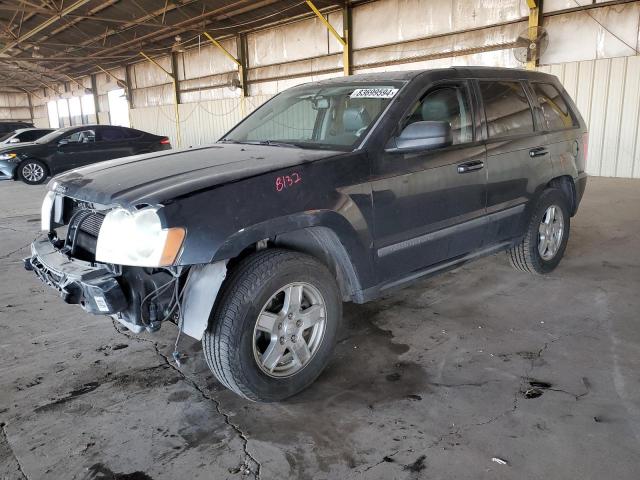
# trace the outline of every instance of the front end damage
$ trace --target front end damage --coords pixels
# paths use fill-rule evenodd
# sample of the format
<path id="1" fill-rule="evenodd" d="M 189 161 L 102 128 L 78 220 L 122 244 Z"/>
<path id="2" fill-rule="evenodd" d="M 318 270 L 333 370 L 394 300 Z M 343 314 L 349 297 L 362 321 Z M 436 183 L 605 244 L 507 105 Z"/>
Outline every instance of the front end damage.
<path id="1" fill-rule="evenodd" d="M 197 339 L 201 338 L 208 324 L 208 319 L 218 291 L 226 274 L 225 262 L 202 265 L 190 265 L 159 267 L 126 266 L 96 261 L 96 247 L 104 219 L 108 211 L 100 206 L 57 195 L 46 208 L 52 208 L 53 226 L 46 235 L 33 242 L 30 256 L 24 259 L 24 266 L 47 285 L 56 290 L 66 303 L 80 305 L 87 313 L 110 316 L 134 333 L 158 331 L 163 322 L 170 321 L 178 325 L 181 331 Z M 131 232 L 122 231 L 125 236 Z"/>

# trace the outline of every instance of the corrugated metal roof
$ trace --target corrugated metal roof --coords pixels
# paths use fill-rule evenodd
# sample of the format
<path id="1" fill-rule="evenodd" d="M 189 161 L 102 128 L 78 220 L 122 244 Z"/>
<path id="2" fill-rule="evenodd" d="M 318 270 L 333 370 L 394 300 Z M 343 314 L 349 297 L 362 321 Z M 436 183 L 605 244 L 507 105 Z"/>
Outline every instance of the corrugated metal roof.
<path id="1" fill-rule="evenodd" d="M 0 33 L 0 64 L 2 68 L 0 75 L 0 86 L 19 88 L 43 87 L 42 83 L 68 81 L 64 74 L 75 76 L 88 73 L 95 73 L 97 64 L 106 67 L 128 63 L 138 57 L 141 50 L 151 55 L 167 54 L 174 48 L 187 48 L 197 42 L 197 36 L 205 31 L 218 38 L 256 29 L 302 15 L 313 15 L 304 1 L 296 0 L 174 0 L 170 1 L 148 0 L 54 0 L 38 6 L 30 2 L 0 3 L 0 22 L 6 26 Z M 335 0 L 316 0 L 315 4 L 320 8 L 340 6 L 343 2 Z"/>

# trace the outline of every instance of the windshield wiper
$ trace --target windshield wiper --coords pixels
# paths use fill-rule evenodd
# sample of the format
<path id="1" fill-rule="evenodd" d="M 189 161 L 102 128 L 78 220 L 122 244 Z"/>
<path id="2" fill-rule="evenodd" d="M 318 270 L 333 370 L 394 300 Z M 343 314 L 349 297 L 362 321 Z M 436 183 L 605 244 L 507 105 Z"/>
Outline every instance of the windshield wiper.
<path id="1" fill-rule="evenodd" d="M 301 145 L 295 143 L 285 142 L 274 140 L 264 140 L 257 143 L 261 145 L 278 146 L 285 147 L 302 148 Z"/>

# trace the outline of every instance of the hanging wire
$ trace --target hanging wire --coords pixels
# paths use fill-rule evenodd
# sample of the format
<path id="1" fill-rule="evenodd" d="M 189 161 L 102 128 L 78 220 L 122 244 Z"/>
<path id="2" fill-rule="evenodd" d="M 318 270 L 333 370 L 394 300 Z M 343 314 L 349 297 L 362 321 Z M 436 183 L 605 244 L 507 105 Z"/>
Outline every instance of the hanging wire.
<path id="1" fill-rule="evenodd" d="M 637 54 L 640 53 L 637 48 L 629 44 L 616 34 L 608 28 L 603 23 L 598 20 L 590 13 L 588 9 L 582 11 L 584 11 L 588 16 L 605 30 L 619 41 L 631 49 Z M 579 7 L 583 6 L 576 0 L 572 1 Z"/>

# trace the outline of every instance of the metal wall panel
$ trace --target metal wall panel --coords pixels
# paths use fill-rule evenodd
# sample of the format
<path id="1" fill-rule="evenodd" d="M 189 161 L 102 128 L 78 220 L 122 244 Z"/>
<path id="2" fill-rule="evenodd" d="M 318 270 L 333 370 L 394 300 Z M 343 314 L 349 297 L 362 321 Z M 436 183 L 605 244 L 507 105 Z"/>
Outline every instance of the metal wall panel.
<path id="1" fill-rule="evenodd" d="M 244 98 L 230 98 L 182 104 L 179 107 L 182 147 L 196 146 L 215 142 L 243 118 L 271 97 L 269 96 L 256 96 Z M 130 110 L 131 128 L 138 128 L 155 134 L 168 136 L 174 148 L 177 148 L 175 107 L 171 105 L 136 108 Z"/>
<path id="2" fill-rule="evenodd" d="M 587 165 L 587 172 L 591 175 L 630 178 L 640 178 L 640 56 L 594 60 L 539 67 L 540 70 L 558 76 L 568 92 L 574 99 L 589 128 L 589 143 Z"/>
<path id="3" fill-rule="evenodd" d="M 474 0 L 457 0 L 453 2 L 435 2 L 431 0 L 383 0 L 356 7 L 353 11 L 353 45 L 355 49 L 365 48 L 437 35 L 449 34 L 480 27 L 490 26 L 509 21 L 521 19 L 529 13 L 525 2 L 518 0 L 493 0 L 481 2 Z"/>
<path id="4" fill-rule="evenodd" d="M 277 27 L 260 31 L 247 35 L 248 59 L 249 67 L 254 67 L 292 61 L 329 54 L 329 32 L 320 19 L 314 17 L 308 19 Z"/>
<path id="5" fill-rule="evenodd" d="M 624 56 L 636 54 L 640 32 L 640 2 L 629 3 L 593 9 L 588 12 L 576 12 L 549 17 L 544 19 L 544 26 L 549 35 L 549 46 L 541 58 L 541 64 L 548 64 Z"/>
<path id="6" fill-rule="evenodd" d="M 220 74 L 237 69 L 236 64 L 230 59 L 217 47 L 211 44 L 207 38 L 202 36 L 200 40 L 200 47 L 192 49 L 178 55 L 178 74 L 179 80 L 191 79 Z M 220 44 L 234 57 L 238 58 L 236 37 L 220 40 Z"/>

